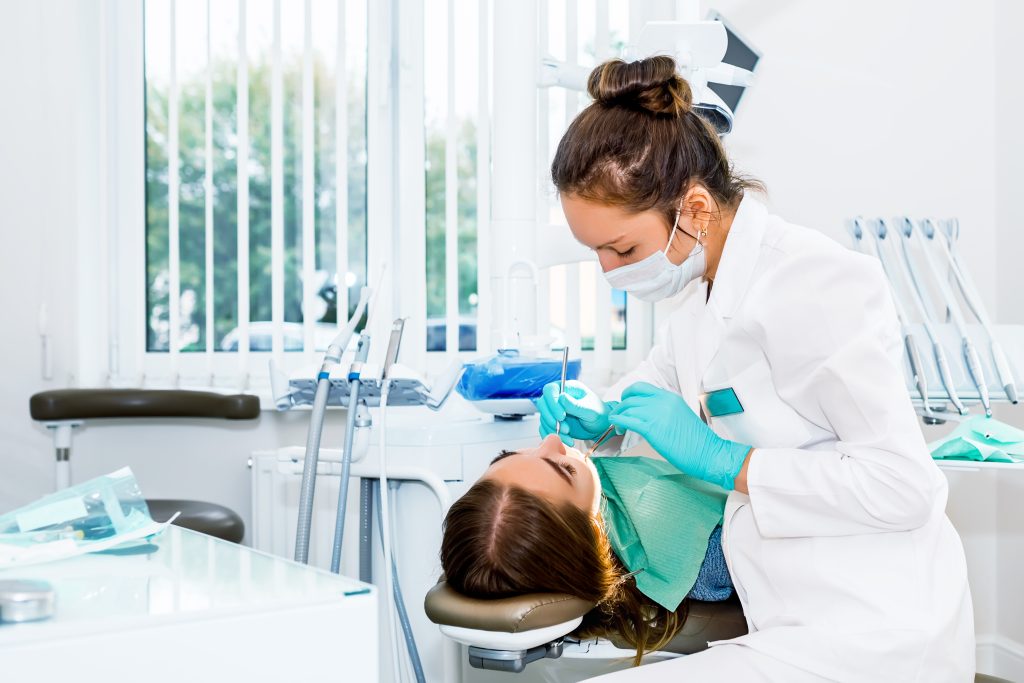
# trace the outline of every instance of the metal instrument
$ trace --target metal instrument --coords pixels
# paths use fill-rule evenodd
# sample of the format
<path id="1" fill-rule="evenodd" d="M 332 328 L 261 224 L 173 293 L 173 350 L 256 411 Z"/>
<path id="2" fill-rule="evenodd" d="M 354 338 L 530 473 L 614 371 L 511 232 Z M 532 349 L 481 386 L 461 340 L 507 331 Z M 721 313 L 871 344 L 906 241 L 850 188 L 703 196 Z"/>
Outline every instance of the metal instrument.
<path id="1" fill-rule="evenodd" d="M 986 415 L 991 417 L 992 413 L 989 392 L 979 356 L 968 331 L 964 317 L 950 287 L 933 260 L 930 251 L 922 248 L 926 265 L 938 287 L 944 301 L 947 312 L 962 339 L 962 350 L 968 373 L 978 390 L 980 400 Z M 934 233 L 934 227 L 927 218 L 920 227 L 912 218 L 904 217 L 902 231 L 905 241 L 914 237 L 915 227 L 917 234 Z"/>
<path id="2" fill-rule="evenodd" d="M 562 364 L 561 369 L 560 394 L 565 392 L 565 387 L 568 363 L 569 349 L 567 344 L 563 350 Z M 555 434 L 560 434 L 560 422 L 555 422 Z"/>

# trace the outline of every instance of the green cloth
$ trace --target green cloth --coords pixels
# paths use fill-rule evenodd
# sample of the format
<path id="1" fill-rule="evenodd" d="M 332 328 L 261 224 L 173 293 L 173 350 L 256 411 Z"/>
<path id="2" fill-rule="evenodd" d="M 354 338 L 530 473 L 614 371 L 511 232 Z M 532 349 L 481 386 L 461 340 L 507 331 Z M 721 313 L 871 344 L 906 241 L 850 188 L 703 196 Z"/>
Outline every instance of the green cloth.
<path id="1" fill-rule="evenodd" d="M 682 473 L 666 461 L 643 457 L 599 457 L 592 460 L 600 476 L 603 500 L 601 511 L 607 533 L 614 552 L 629 572 L 643 570 L 635 576 L 637 588 L 651 600 L 670 610 L 675 610 L 693 587 L 706 554 L 710 535 L 722 521 L 727 492 L 719 487 Z"/>
<path id="2" fill-rule="evenodd" d="M 1014 463 L 1024 461 L 1024 431 L 994 419 L 981 416 L 975 416 L 959 424 L 950 434 L 928 445 L 934 459 L 944 459 Z"/>

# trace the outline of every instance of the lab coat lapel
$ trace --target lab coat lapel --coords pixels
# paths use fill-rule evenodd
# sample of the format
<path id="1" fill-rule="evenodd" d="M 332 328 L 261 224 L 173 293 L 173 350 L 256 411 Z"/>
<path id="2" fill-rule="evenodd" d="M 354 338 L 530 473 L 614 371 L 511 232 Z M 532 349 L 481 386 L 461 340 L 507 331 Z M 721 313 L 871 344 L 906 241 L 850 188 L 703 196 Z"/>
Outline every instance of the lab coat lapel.
<path id="1" fill-rule="evenodd" d="M 703 392 L 705 376 L 718 354 L 730 320 L 746 292 L 761 249 L 767 215 L 766 207 L 753 198 L 745 197 L 738 208 L 726 242 L 709 299 L 697 318 L 695 348 L 696 386 Z"/>

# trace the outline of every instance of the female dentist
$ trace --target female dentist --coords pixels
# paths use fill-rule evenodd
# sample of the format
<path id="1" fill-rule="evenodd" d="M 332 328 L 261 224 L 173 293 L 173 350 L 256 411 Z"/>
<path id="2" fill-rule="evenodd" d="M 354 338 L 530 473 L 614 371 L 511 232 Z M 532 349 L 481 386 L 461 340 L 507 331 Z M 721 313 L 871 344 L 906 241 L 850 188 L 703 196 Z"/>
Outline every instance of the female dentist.
<path id="1" fill-rule="evenodd" d="M 893 305 L 879 265 L 813 231 L 784 222 L 749 193 L 759 185 L 735 175 L 717 135 L 691 108 L 691 92 L 668 56 L 629 63 L 615 60 L 595 68 L 587 85 L 594 102 L 573 121 L 559 145 L 551 170 L 569 226 L 576 239 L 596 252 L 608 283 L 650 302 L 676 295 L 678 304 L 648 358 L 612 389 L 607 403 L 580 382 L 547 386 L 540 403 L 543 436 L 558 428 L 563 439 L 595 439 L 611 426 L 637 433 L 679 470 L 731 490 L 722 522 L 724 554 L 748 623 L 749 635 L 716 643 L 703 653 L 600 677 L 600 681 L 894 681 L 972 682 L 975 660 L 972 606 L 961 540 L 944 513 L 948 484 L 929 456 L 902 378 L 901 339 Z"/>

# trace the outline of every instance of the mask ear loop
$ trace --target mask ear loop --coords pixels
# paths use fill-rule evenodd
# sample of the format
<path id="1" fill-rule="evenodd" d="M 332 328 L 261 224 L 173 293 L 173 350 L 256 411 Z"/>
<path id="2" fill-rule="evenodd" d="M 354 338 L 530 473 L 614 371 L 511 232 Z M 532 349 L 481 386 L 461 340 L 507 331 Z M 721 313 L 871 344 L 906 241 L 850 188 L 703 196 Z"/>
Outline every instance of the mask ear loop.
<path id="1" fill-rule="evenodd" d="M 673 227 L 671 231 L 669 240 L 664 250 L 663 254 L 667 256 L 669 250 L 674 239 L 678 226 L 681 214 L 681 209 L 677 208 L 674 221 Z"/>
<path id="2" fill-rule="evenodd" d="M 686 233 L 678 228 L 679 221 L 681 216 L 681 207 L 679 207 L 676 212 L 673 226 L 668 243 L 663 252 L 666 257 L 671 247 L 675 235 L 677 231 Z M 704 247 L 703 241 L 706 239 L 708 233 L 706 227 L 703 227 L 695 238 L 698 247 L 700 247 L 700 251 L 694 251 L 695 254 L 703 251 Z"/>

